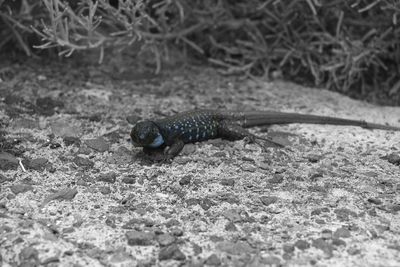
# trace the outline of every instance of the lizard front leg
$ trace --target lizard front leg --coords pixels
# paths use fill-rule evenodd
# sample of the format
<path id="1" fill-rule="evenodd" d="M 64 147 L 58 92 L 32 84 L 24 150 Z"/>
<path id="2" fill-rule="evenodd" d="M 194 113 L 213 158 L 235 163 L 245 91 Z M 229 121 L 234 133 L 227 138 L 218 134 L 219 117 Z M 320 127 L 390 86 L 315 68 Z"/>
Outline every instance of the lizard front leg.
<path id="1" fill-rule="evenodd" d="M 234 124 L 224 123 L 220 126 L 219 131 L 219 135 L 223 138 L 230 140 L 240 140 L 246 138 L 248 139 L 250 143 L 255 143 L 262 147 L 262 148 L 266 148 L 264 143 L 259 141 L 261 140 L 278 147 L 284 147 L 284 145 L 278 142 L 272 140 L 268 138 L 265 138 L 257 136 L 249 132 L 242 127 L 238 125 Z"/>
<path id="2" fill-rule="evenodd" d="M 170 160 L 171 159 L 175 157 L 181 152 L 184 147 L 185 143 L 180 139 L 176 139 L 169 147 L 165 152 L 164 155 L 164 161 Z"/>

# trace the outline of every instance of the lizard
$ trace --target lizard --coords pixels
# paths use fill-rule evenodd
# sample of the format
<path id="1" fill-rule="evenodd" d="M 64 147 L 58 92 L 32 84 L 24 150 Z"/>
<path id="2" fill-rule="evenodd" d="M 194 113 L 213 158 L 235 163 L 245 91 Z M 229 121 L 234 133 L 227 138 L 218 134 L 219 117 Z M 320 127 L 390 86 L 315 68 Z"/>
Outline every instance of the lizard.
<path id="1" fill-rule="evenodd" d="M 181 152 L 185 144 L 199 142 L 211 139 L 220 138 L 234 141 L 246 138 L 250 142 L 262 145 L 262 143 L 270 143 L 279 147 L 285 146 L 268 138 L 259 137 L 249 132 L 244 128 L 277 124 L 302 123 L 356 126 L 368 129 L 377 129 L 393 131 L 400 131 L 400 127 L 386 125 L 367 122 L 362 120 L 356 120 L 325 116 L 274 111 L 232 111 L 210 110 L 193 110 L 181 113 L 165 118 L 154 120 L 145 120 L 137 122 L 133 127 L 130 134 L 131 140 L 136 147 L 142 147 L 146 154 L 151 153 L 153 151 L 163 150 L 168 146 L 163 155 L 163 160 L 168 160 L 173 158 Z"/>

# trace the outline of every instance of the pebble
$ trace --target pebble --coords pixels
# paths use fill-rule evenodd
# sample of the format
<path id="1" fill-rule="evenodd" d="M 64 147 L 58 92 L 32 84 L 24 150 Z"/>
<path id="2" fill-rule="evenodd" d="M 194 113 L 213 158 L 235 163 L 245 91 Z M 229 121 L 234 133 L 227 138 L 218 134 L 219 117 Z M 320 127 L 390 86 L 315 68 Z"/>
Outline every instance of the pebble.
<path id="1" fill-rule="evenodd" d="M 136 178 L 132 176 L 126 176 L 122 178 L 121 181 L 122 183 L 129 184 L 135 184 L 136 182 Z"/>
<path id="2" fill-rule="evenodd" d="M 318 238 L 312 241 L 314 242 L 312 243 L 313 247 L 317 248 L 323 251 L 327 256 L 332 257 L 333 255 L 333 246 L 327 242 L 322 238 Z"/>
<path id="3" fill-rule="evenodd" d="M 191 180 L 192 180 L 192 176 L 191 175 L 187 175 L 183 177 L 179 180 L 179 184 L 182 186 L 184 186 L 190 184 Z"/>
<path id="4" fill-rule="evenodd" d="M 71 122 L 65 119 L 58 119 L 60 120 L 51 123 L 50 126 L 52 133 L 56 136 L 65 137 L 69 136 L 70 137 L 77 137 L 81 135 L 83 127 L 73 126 L 71 126 Z"/>
<path id="5" fill-rule="evenodd" d="M 112 192 L 109 186 L 101 186 L 98 188 L 100 190 L 98 191 L 104 195 L 107 195 L 111 193 Z"/>
<path id="6" fill-rule="evenodd" d="M 333 236 L 336 238 L 349 238 L 351 235 L 350 231 L 348 229 L 341 227 L 342 228 L 339 228 L 334 232 Z"/>
<path id="7" fill-rule="evenodd" d="M 39 171 L 43 171 L 46 168 L 51 168 L 51 164 L 49 164 L 48 160 L 45 158 L 37 158 L 35 159 L 27 161 L 25 159 L 23 162 L 24 164 L 27 168 Z"/>
<path id="8" fill-rule="evenodd" d="M 294 248 L 295 249 L 293 245 L 288 244 L 284 244 L 282 248 L 284 252 L 289 253 L 290 253 L 294 252 Z"/>
<path id="9" fill-rule="evenodd" d="M 383 203 L 381 199 L 373 198 L 368 198 L 368 199 L 367 201 L 373 204 L 377 205 L 381 205 Z"/>
<path id="10" fill-rule="evenodd" d="M 349 220 L 349 216 L 356 217 L 357 217 L 357 213 L 346 208 L 338 208 L 340 209 L 335 209 L 334 212 L 339 220 L 342 221 L 347 221 Z"/>
<path id="11" fill-rule="evenodd" d="M 126 233 L 126 237 L 128 241 L 128 245 L 135 246 L 147 246 L 151 245 L 155 237 L 155 235 L 154 234 L 149 232 L 130 231 Z"/>
<path id="12" fill-rule="evenodd" d="M 317 154 L 316 154 L 311 153 L 306 156 L 306 157 L 309 162 L 314 163 L 315 163 L 321 160 L 322 156 Z"/>
<path id="13" fill-rule="evenodd" d="M 90 169 L 88 168 L 93 168 L 95 163 L 90 160 L 86 158 L 78 156 L 76 156 L 73 160 L 73 162 L 77 165 L 81 167 L 87 168 Z"/>
<path id="14" fill-rule="evenodd" d="M 213 266 L 217 266 L 221 265 L 221 261 L 217 255 L 216 254 L 212 254 L 206 259 L 205 264 L 208 265 Z"/>
<path id="15" fill-rule="evenodd" d="M 11 154 L 10 154 L 6 152 L 0 152 L 0 169 L 4 171 L 11 170 L 17 170 L 19 165 L 19 163 L 18 159 Z"/>
<path id="16" fill-rule="evenodd" d="M 208 210 L 209 209 L 213 206 L 216 205 L 211 199 L 207 198 L 203 198 L 202 200 L 201 198 L 200 205 L 204 210 Z"/>
<path id="17" fill-rule="evenodd" d="M 165 247 L 164 247 L 160 249 L 158 257 L 160 261 L 173 259 L 179 261 L 183 261 L 187 258 L 186 257 L 176 244 L 172 244 L 172 245 Z"/>
<path id="18" fill-rule="evenodd" d="M 235 180 L 232 178 L 223 178 L 220 183 L 221 185 L 226 186 L 234 186 L 235 184 Z"/>
<path id="19" fill-rule="evenodd" d="M 384 158 L 386 158 L 389 163 L 396 165 L 400 165 L 400 154 L 396 153 L 392 153 L 390 154 L 385 156 Z"/>
<path id="20" fill-rule="evenodd" d="M 228 222 L 225 226 L 225 230 L 228 231 L 234 232 L 239 230 L 237 228 L 236 225 L 232 222 Z"/>
<path id="21" fill-rule="evenodd" d="M 33 186 L 28 184 L 15 184 L 17 185 L 12 185 L 10 188 L 11 191 L 16 195 L 20 193 L 22 193 L 33 190 Z"/>
<path id="22" fill-rule="evenodd" d="M 157 242 L 158 242 L 160 246 L 168 246 L 172 244 L 176 241 L 176 239 L 173 235 L 167 234 L 162 234 L 157 236 Z"/>
<path id="23" fill-rule="evenodd" d="M 64 188 L 66 189 L 62 189 L 50 195 L 43 201 L 42 205 L 46 204 L 52 200 L 71 200 L 75 197 L 78 192 L 79 191 L 75 188 Z"/>
<path id="24" fill-rule="evenodd" d="M 7 182 L 13 181 L 13 179 L 6 176 L 2 174 L 0 174 L 0 184 Z"/>
<path id="25" fill-rule="evenodd" d="M 20 266 L 39 266 L 39 261 L 38 252 L 35 248 L 31 247 L 24 247 L 19 254 L 19 259 L 21 262 Z"/>
<path id="26" fill-rule="evenodd" d="M 278 198 L 275 196 L 261 196 L 260 199 L 262 203 L 266 206 L 268 206 L 277 202 Z"/>
<path id="27" fill-rule="evenodd" d="M 346 246 L 346 242 L 343 240 L 339 238 L 333 238 L 332 241 L 332 245 L 337 246 Z"/>
<path id="28" fill-rule="evenodd" d="M 310 246 L 310 245 L 307 241 L 303 240 L 299 240 L 295 242 L 294 245 L 296 247 L 301 250 L 304 250 L 309 248 Z"/>
<path id="29" fill-rule="evenodd" d="M 115 183 L 116 179 L 117 176 L 115 172 L 106 172 L 108 173 L 103 173 L 98 176 L 98 180 L 101 181 L 109 183 Z"/>
<path id="30" fill-rule="evenodd" d="M 180 226 L 181 224 L 178 220 L 174 219 L 172 219 L 168 220 L 165 224 L 165 225 L 168 229 L 169 228 L 173 226 Z"/>
<path id="31" fill-rule="evenodd" d="M 278 184 L 282 183 L 284 179 L 282 175 L 275 174 L 273 178 L 268 179 L 268 182 L 274 184 Z"/>
<path id="32" fill-rule="evenodd" d="M 69 146 L 74 145 L 78 147 L 80 147 L 81 143 L 81 140 L 77 137 L 69 136 L 67 136 L 63 138 L 63 141 L 66 146 Z"/>
<path id="33" fill-rule="evenodd" d="M 83 142 L 90 148 L 99 152 L 104 152 L 109 150 L 110 148 L 110 144 L 102 137 L 97 137 L 99 138 L 92 139 L 88 139 Z"/>
<path id="34" fill-rule="evenodd" d="M 224 241 L 217 244 L 217 249 L 218 249 L 229 254 L 236 255 L 240 255 L 252 253 L 254 252 L 254 249 L 246 242 L 242 241 L 232 242 L 228 241 Z"/>

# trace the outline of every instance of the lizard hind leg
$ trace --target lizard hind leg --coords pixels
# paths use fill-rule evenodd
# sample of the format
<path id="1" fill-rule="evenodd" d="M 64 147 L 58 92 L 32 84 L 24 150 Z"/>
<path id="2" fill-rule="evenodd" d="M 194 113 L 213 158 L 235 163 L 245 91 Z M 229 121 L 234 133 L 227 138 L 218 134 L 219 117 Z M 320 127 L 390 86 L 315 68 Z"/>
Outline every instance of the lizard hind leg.
<path id="1" fill-rule="evenodd" d="M 284 147 L 284 145 L 278 142 L 272 140 L 268 138 L 265 138 L 257 136 L 249 132 L 245 129 L 239 125 L 235 124 L 231 124 L 225 123 L 224 124 L 220 126 L 219 131 L 220 136 L 225 139 L 232 140 L 236 140 L 247 139 L 248 144 L 249 143 L 255 143 L 264 149 L 271 146 L 271 144 L 276 147 Z"/>

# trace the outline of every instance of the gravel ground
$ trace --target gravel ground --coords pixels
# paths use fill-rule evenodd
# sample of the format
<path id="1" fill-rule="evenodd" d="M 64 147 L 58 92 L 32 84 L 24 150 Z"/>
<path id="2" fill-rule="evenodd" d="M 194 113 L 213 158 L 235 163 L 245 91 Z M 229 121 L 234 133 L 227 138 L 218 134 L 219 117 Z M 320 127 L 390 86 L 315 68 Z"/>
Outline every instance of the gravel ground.
<path id="1" fill-rule="evenodd" d="M 302 87 L 286 82 L 218 75 L 213 69 L 189 67 L 172 70 L 159 76 L 146 72 L 127 72 L 111 75 L 111 67 L 82 66 L 29 62 L 25 64 L 9 64 L 7 68 L 0 68 L 0 239 L 0 255 L 3 266 L 301 266 L 400 266 L 400 144 L 400 133 L 340 126 L 290 125 L 255 128 L 252 132 L 287 143 L 287 149 L 268 148 L 265 152 L 256 145 L 242 141 L 230 142 L 218 139 L 186 146 L 182 154 L 169 164 L 150 163 L 128 142 L 131 125 L 143 118 L 161 117 L 196 108 L 211 108 L 253 110 L 275 110 L 345 117 L 400 126 L 400 108 L 376 106 L 347 98 L 336 93 Z"/>

